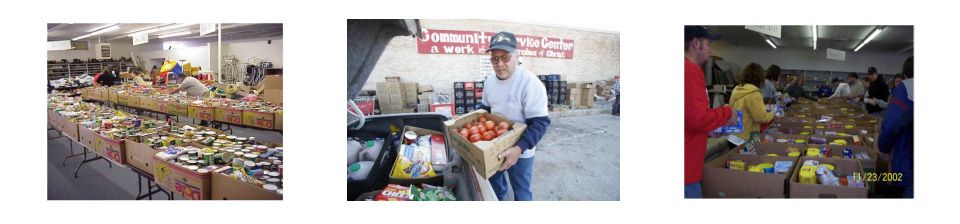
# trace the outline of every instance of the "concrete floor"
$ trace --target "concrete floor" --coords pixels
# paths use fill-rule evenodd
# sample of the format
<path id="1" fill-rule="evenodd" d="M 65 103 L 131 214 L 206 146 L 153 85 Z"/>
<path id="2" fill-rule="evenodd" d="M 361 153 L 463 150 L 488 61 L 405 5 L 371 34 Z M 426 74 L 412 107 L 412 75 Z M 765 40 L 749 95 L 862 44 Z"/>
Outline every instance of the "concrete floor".
<path id="1" fill-rule="evenodd" d="M 601 201 L 620 201 L 620 117 L 607 114 L 585 116 L 565 117 L 553 119 L 547 133 L 538 145 L 538 150 L 535 157 L 532 189 L 534 196 L 534 200 L 578 200 Z"/>
<path id="2" fill-rule="evenodd" d="M 115 164 L 110 168 L 107 160 L 99 160 L 86 163 L 80 168 L 78 177 L 74 179 L 74 171 L 84 157 L 74 157 L 66 160 L 65 166 L 61 163 L 66 156 L 70 154 L 70 144 L 72 144 L 76 153 L 82 152 L 83 146 L 65 137 L 48 140 L 47 191 L 47 200 L 134 200 L 138 192 L 138 175 L 129 168 Z M 239 136 L 254 136 L 260 141 L 282 143 L 282 134 L 278 132 L 257 130 L 237 127 L 233 127 L 233 134 Z M 162 193 L 153 194 L 153 200 L 164 200 L 168 197 Z M 59 136 L 56 130 L 47 130 L 48 138 Z M 199 123 L 188 118 L 181 118 L 180 122 L 188 124 Z M 93 152 L 87 152 L 88 159 L 96 156 Z M 147 181 L 143 180 L 144 190 Z M 175 195 L 175 199 L 183 199 Z"/>

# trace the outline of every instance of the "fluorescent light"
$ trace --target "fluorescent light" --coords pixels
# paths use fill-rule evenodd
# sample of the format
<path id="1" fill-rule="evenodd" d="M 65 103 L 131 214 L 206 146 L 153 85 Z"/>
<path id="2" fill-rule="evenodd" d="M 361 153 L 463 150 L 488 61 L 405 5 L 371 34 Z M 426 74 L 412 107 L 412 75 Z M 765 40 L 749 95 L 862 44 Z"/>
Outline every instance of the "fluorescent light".
<path id="1" fill-rule="evenodd" d="M 98 35 L 104 33 L 112 31 L 119 29 L 119 26 L 113 25 L 115 26 L 113 26 L 98 30 L 94 32 L 78 37 L 71 39 L 74 41 L 86 38 L 92 36 Z"/>
<path id="2" fill-rule="evenodd" d="M 186 23 L 184 24 L 170 25 L 162 27 L 157 27 L 151 28 L 130 34 L 127 36 L 132 37 L 138 34 L 145 33 L 149 33 L 162 31 L 179 28 L 188 26 L 197 24 L 195 23 Z"/>
<path id="3" fill-rule="evenodd" d="M 777 49 L 777 46 L 768 38 L 766 38 L 766 42 L 772 47 L 775 49 Z"/>
<path id="4" fill-rule="evenodd" d="M 160 27 L 159 30 L 160 31 L 168 30 L 173 29 L 184 27 L 192 25 L 194 25 L 197 23 L 182 23 L 184 24 L 179 24 L 170 26 Z"/>
<path id="5" fill-rule="evenodd" d="M 857 47 L 854 50 L 854 52 L 856 52 L 868 43 L 880 33 L 883 29 L 881 28 L 877 28 Z"/>
<path id="6" fill-rule="evenodd" d="M 161 35 L 157 38 L 166 38 L 170 37 L 181 36 L 191 34 L 191 32 L 189 31 L 184 31 L 182 32 L 170 33 L 162 35 Z"/>
<path id="7" fill-rule="evenodd" d="M 95 28 L 93 29 L 88 30 L 87 32 L 92 32 L 106 28 L 117 24 L 115 23 L 109 23 L 111 24 L 106 24 Z"/>
<path id="8" fill-rule="evenodd" d="M 816 50 L 817 46 L 818 32 L 817 27 L 816 25 L 812 25 L 811 28 L 812 28 L 813 40 L 813 49 Z"/>

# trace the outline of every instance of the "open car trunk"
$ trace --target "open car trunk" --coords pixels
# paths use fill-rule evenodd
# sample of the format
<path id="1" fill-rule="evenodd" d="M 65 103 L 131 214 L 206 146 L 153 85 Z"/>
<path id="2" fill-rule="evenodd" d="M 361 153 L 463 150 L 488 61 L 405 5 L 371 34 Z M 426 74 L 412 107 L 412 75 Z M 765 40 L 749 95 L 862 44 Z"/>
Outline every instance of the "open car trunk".
<path id="1" fill-rule="evenodd" d="M 347 180 L 347 200 L 355 200 L 362 195 L 384 189 L 389 183 L 388 175 L 392 169 L 397 156 L 397 147 L 395 143 L 403 129 L 407 125 L 439 132 L 446 133 L 444 123 L 450 117 L 439 113 L 414 113 L 364 116 L 358 112 L 352 112 L 348 109 L 347 137 L 365 140 L 381 138 L 386 140 L 367 178 L 361 181 Z M 352 19 L 348 21 L 348 108 L 356 108 L 349 106 L 354 98 L 358 95 L 384 50 L 392 38 L 398 36 L 419 36 L 421 31 L 418 20 L 356 20 Z M 458 200 L 497 200 L 488 179 L 483 178 L 452 149 L 450 144 L 446 144 L 448 165 L 442 173 L 444 186 L 450 187 Z M 449 137 L 444 134 L 445 139 L 449 142 Z"/>

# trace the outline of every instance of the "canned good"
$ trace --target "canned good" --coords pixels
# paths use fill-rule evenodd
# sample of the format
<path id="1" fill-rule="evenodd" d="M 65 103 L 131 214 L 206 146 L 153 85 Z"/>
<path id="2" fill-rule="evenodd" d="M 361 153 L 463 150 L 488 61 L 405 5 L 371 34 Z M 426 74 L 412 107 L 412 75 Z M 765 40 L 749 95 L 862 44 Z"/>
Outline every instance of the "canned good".
<path id="1" fill-rule="evenodd" d="M 249 137 L 246 143 L 247 144 L 255 144 L 255 137 Z"/>
<path id="2" fill-rule="evenodd" d="M 250 161 L 246 161 L 242 163 L 244 164 L 243 165 L 246 170 L 253 170 L 255 168 L 256 164 L 254 162 Z"/>
<path id="3" fill-rule="evenodd" d="M 247 153 L 243 155 L 245 159 L 249 161 L 253 161 L 256 160 L 257 156 L 255 154 L 249 153 Z"/>
<path id="4" fill-rule="evenodd" d="M 843 158 L 853 158 L 853 153 L 851 149 L 849 148 L 844 148 L 843 151 Z"/>
<path id="5" fill-rule="evenodd" d="M 209 170 L 201 168 L 202 169 L 198 169 L 197 172 L 201 174 L 204 174 L 209 172 Z"/>
<path id="6" fill-rule="evenodd" d="M 194 165 L 190 165 L 186 167 L 191 171 L 196 171 L 200 168 L 198 166 Z"/>
<path id="7" fill-rule="evenodd" d="M 415 140 L 417 136 L 415 132 L 411 131 L 408 131 L 404 133 L 404 140 L 403 144 L 407 145 L 416 143 L 415 142 Z"/>
<path id="8" fill-rule="evenodd" d="M 278 189 L 277 185 L 273 184 L 266 184 L 262 187 L 265 189 L 269 191 L 277 191 L 279 188 Z"/>
<path id="9" fill-rule="evenodd" d="M 270 184 L 273 184 L 279 186 L 280 186 L 280 179 L 276 178 L 270 178 L 266 181 Z"/>

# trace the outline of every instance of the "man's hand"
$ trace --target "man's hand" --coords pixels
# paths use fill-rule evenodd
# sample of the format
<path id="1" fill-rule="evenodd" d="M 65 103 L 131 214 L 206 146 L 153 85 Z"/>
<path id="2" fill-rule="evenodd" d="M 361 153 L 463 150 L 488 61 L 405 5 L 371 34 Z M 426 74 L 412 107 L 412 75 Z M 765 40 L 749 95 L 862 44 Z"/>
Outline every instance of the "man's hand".
<path id="1" fill-rule="evenodd" d="M 736 112 L 738 112 L 735 110 L 731 110 L 732 112 L 730 118 L 728 120 L 727 125 L 734 125 L 738 123 L 738 117 Z"/>
<path id="2" fill-rule="evenodd" d="M 518 160 L 522 150 L 517 146 L 514 146 L 509 148 L 503 152 L 499 155 L 499 158 L 503 158 L 505 159 L 499 170 L 500 171 L 504 171 L 510 168 L 517 163 Z"/>

